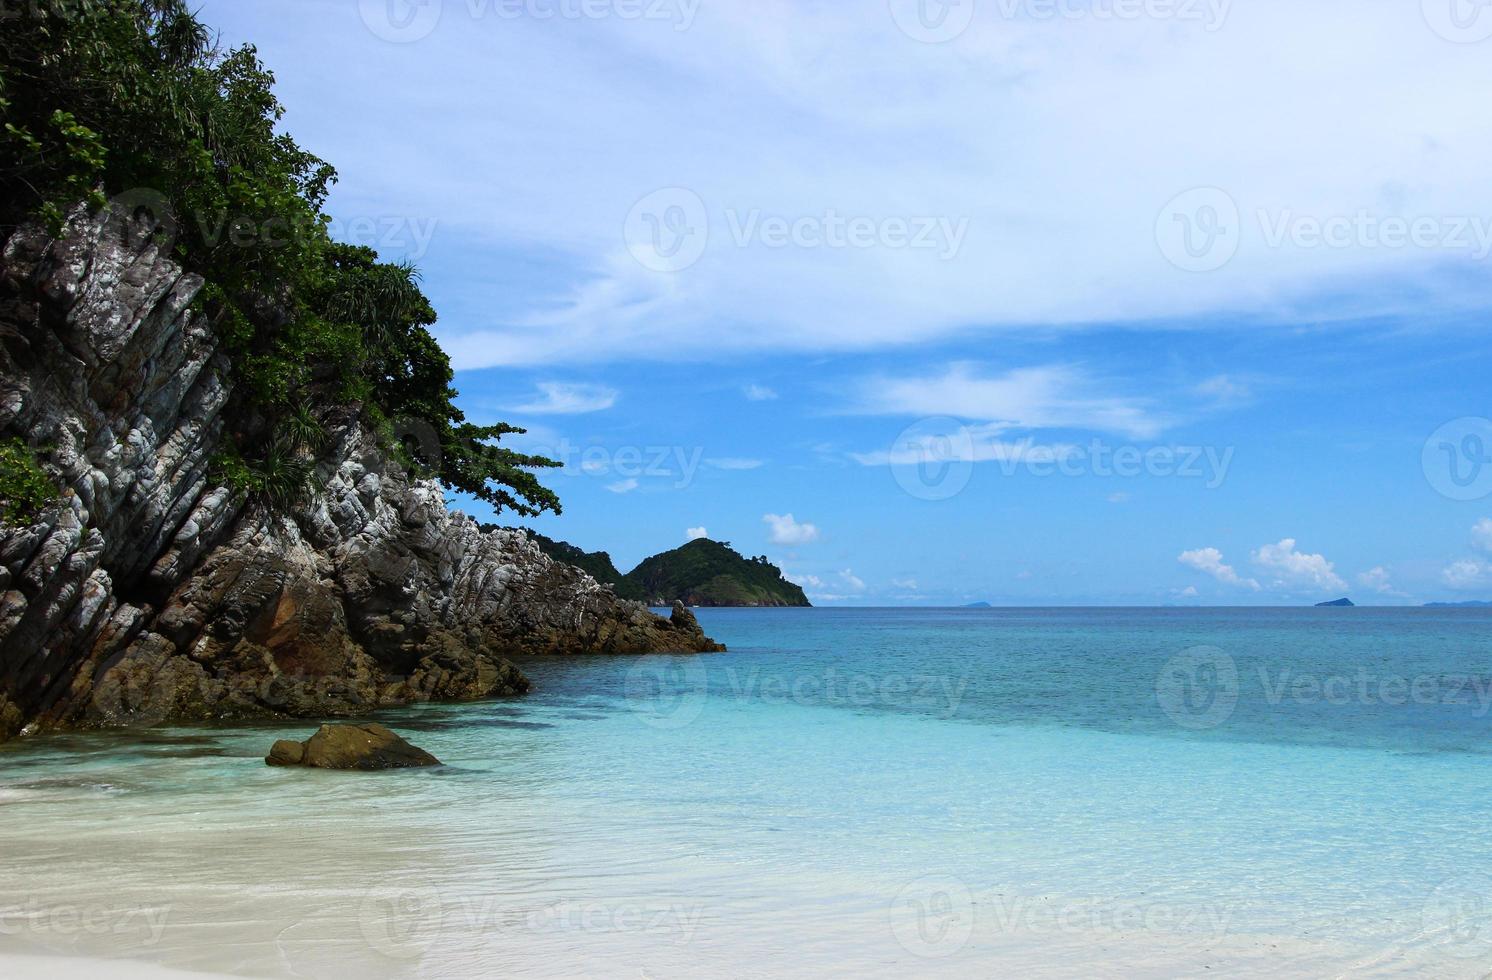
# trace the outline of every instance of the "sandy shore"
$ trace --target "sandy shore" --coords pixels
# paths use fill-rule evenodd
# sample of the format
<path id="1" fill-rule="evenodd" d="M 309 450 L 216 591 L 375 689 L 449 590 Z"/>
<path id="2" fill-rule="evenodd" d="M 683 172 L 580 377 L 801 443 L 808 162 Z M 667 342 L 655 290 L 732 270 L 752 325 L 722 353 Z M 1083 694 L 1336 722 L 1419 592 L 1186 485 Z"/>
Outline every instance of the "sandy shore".
<path id="1" fill-rule="evenodd" d="M 135 961 L 56 956 L 17 955 L 0 953 L 0 975 L 11 980 L 140 980 L 217 980 L 228 975 L 181 971 Z"/>

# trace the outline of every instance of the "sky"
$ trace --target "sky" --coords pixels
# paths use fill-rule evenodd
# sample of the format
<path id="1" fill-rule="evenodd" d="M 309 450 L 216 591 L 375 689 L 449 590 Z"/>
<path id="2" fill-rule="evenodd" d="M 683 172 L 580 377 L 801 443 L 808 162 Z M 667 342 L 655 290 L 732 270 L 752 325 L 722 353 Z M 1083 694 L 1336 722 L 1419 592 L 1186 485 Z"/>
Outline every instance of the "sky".
<path id="1" fill-rule="evenodd" d="M 528 521 L 455 497 L 466 512 L 610 552 L 620 569 L 701 535 L 771 558 L 820 605 L 1299 604 L 1350 596 L 1361 605 L 1492 599 L 1492 347 L 1483 340 L 1491 301 L 1492 6 L 1471 0 L 837 0 L 204 0 L 201 15 L 230 44 L 253 42 L 276 75 L 288 133 L 337 167 L 332 234 L 419 265 L 469 418 L 527 426 L 511 444 L 564 462 L 545 476 L 565 511 Z"/>

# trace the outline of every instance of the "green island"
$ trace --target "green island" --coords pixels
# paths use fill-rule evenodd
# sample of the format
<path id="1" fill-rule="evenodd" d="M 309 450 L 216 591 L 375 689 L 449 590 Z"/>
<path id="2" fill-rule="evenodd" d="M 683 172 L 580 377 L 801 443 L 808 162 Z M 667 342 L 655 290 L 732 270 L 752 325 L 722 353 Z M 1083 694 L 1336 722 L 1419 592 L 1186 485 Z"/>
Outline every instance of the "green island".
<path id="1" fill-rule="evenodd" d="M 583 569 L 598 581 L 611 586 L 619 598 L 641 600 L 655 606 L 665 606 L 679 600 L 690 606 L 719 607 L 807 607 L 811 605 L 801 587 L 785 578 L 780 569 L 763 556 L 747 558 L 725 543 L 703 538 L 647 558 L 629 573 L 621 574 L 606 551 L 588 552 L 575 546 L 528 531 L 548 556 Z"/>

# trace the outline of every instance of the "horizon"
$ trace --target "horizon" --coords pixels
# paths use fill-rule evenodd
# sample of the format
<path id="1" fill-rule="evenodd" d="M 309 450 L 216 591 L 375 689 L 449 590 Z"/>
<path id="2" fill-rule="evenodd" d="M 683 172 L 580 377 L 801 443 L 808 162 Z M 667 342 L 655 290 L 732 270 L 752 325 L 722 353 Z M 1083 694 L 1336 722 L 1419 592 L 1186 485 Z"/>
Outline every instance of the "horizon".
<path id="1" fill-rule="evenodd" d="M 1121 16 L 1104 5 L 950 4 L 938 27 L 898 0 L 868 16 L 821 5 L 774 5 L 769 18 L 732 4 L 655 3 L 658 16 L 623 17 L 620 6 L 381 0 L 206 2 L 201 12 L 229 44 L 252 41 L 277 75 L 289 133 L 340 168 L 330 207 L 335 234 L 421 268 L 468 417 L 527 426 L 513 446 L 562 459 L 565 469 L 542 475 L 566 511 L 522 524 L 630 566 L 701 531 L 770 557 L 820 605 L 954 605 L 980 598 L 1039 605 L 1301 605 L 1349 594 L 1358 604 L 1407 605 L 1492 597 L 1492 424 L 1486 417 L 1489 354 L 1478 345 L 1492 235 L 1492 195 L 1475 165 L 1491 147 L 1474 98 L 1492 78 L 1480 28 L 1492 15 L 1448 21 L 1436 4 L 1198 4 Z M 492 521 L 487 505 L 455 496 L 453 506 Z"/>

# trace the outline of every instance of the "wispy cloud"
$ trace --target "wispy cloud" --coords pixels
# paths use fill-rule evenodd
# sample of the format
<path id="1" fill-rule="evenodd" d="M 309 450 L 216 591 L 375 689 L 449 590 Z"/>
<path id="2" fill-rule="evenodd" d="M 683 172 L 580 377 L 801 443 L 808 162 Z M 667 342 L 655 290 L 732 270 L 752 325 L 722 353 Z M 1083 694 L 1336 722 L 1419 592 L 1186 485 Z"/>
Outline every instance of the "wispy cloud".
<path id="1" fill-rule="evenodd" d="M 1216 407 L 1227 407 L 1248 401 L 1252 396 L 1252 390 L 1249 384 L 1224 374 L 1220 374 L 1209 378 L 1194 386 L 1193 393 L 1209 401 Z"/>
<path id="2" fill-rule="evenodd" d="M 605 489 L 613 493 L 620 494 L 625 494 L 633 491 L 637 489 L 639 485 L 639 481 L 635 478 L 628 478 L 605 485 Z"/>
<path id="3" fill-rule="evenodd" d="M 1380 565 L 1356 576 L 1357 582 L 1363 587 L 1381 595 L 1402 595 L 1394 588 L 1389 571 Z"/>
<path id="4" fill-rule="evenodd" d="M 1103 393 L 1100 384 L 1073 365 L 1052 365 L 1017 369 L 998 374 L 987 373 L 974 363 L 958 362 L 933 375 L 869 378 L 860 384 L 849 409 L 856 414 L 898 415 L 910 417 L 948 416 L 993 424 L 998 429 L 1081 429 L 1116 433 L 1135 438 L 1153 438 L 1166 427 L 1166 419 L 1154 413 L 1144 399 Z"/>
<path id="5" fill-rule="evenodd" d="M 603 385 L 556 382 L 541 382 L 536 385 L 537 394 L 534 399 L 524 404 L 513 406 L 513 411 L 528 414 L 546 414 L 567 415 L 591 413 L 611 408 L 618 400 L 618 391 Z"/>
<path id="6" fill-rule="evenodd" d="M 757 469 L 764 465 L 764 461 L 758 459 L 734 457 L 720 457 L 716 458 L 706 458 L 703 463 L 716 469 L 740 471 Z"/>
<path id="7" fill-rule="evenodd" d="M 708 532 L 707 528 L 703 526 L 686 528 L 686 538 L 691 541 L 701 539 L 708 538 Z"/>
<path id="8" fill-rule="evenodd" d="M 776 391 L 768 387 L 754 383 L 746 385 L 743 389 L 743 394 L 745 398 L 751 401 L 765 401 L 778 399 L 778 395 Z"/>
<path id="9" fill-rule="evenodd" d="M 266 2 L 266 20 L 295 11 L 304 26 L 279 52 L 280 59 L 330 59 L 324 113 L 351 112 L 355 96 L 399 68 L 407 82 L 382 94 L 397 135 L 326 127 L 327 154 L 361 182 L 338 192 L 440 219 L 441 238 L 551 258 L 567 272 L 540 278 L 526 295 L 471 306 L 491 319 L 480 328 L 440 326 L 460 366 L 756 350 L 863 348 L 916 342 L 964 330 L 1196 318 L 1239 311 L 1280 319 L 1342 297 L 1344 284 L 1366 284 L 1347 305 L 1354 314 L 1402 309 L 1406 292 L 1376 288 L 1387 276 L 1424 284 L 1457 256 L 1443 249 L 1268 246 L 1256 210 L 1326 219 L 1369 210 L 1401 215 L 1492 215 L 1492 188 L 1474 163 L 1492 156 L 1492 133 L 1469 122 L 1489 78 L 1488 60 L 1450 44 L 1427 25 L 1419 4 L 1310 3 L 1170 4 L 1211 16 L 1113 19 L 1090 16 L 1008 17 L 1009 4 L 974 4 L 972 24 L 945 45 L 912 41 L 887 12 L 821 4 L 701 4 L 685 37 L 670 24 L 614 19 L 586 24 L 586 44 L 540 20 L 495 16 L 496 5 L 447 3 L 439 27 L 417 45 L 390 45 L 348 20 L 347 4 Z M 968 220 L 968 233 L 956 258 L 917 248 L 775 248 L 734 238 L 728 216 L 755 210 L 790 221 L 827 215 Z M 1156 226 L 1167 201 L 1201 183 L 1225 189 L 1238 204 L 1240 248 L 1227 268 L 1200 276 L 1173 268 L 1156 247 Z M 709 233 L 701 261 L 676 275 L 645 270 L 630 257 L 620 231 L 632 205 L 667 182 L 691 189 L 705 205 Z M 464 100 L 439 98 L 484 78 L 546 81 L 498 113 L 473 113 Z M 1470 282 L 1442 292 L 1412 290 L 1415 304 L 1484 303 Z M 760 167 L 762 158 L 815 161 L 812 167 Z M 1198 139 L 1186 119 L 1206 119 L 1213 139 Z M 471 276 L 471 293 L 491 293 L 489 282 Z M 340 38 L 330 54 L 319 38 Z"/>
<path id="10" fill-rule="evenodd" d="M 1492 553 L 1492 518 L 1481 518 L 1472 526 L 1471 537 L 1473 547 L 1483 552 Z"/>

